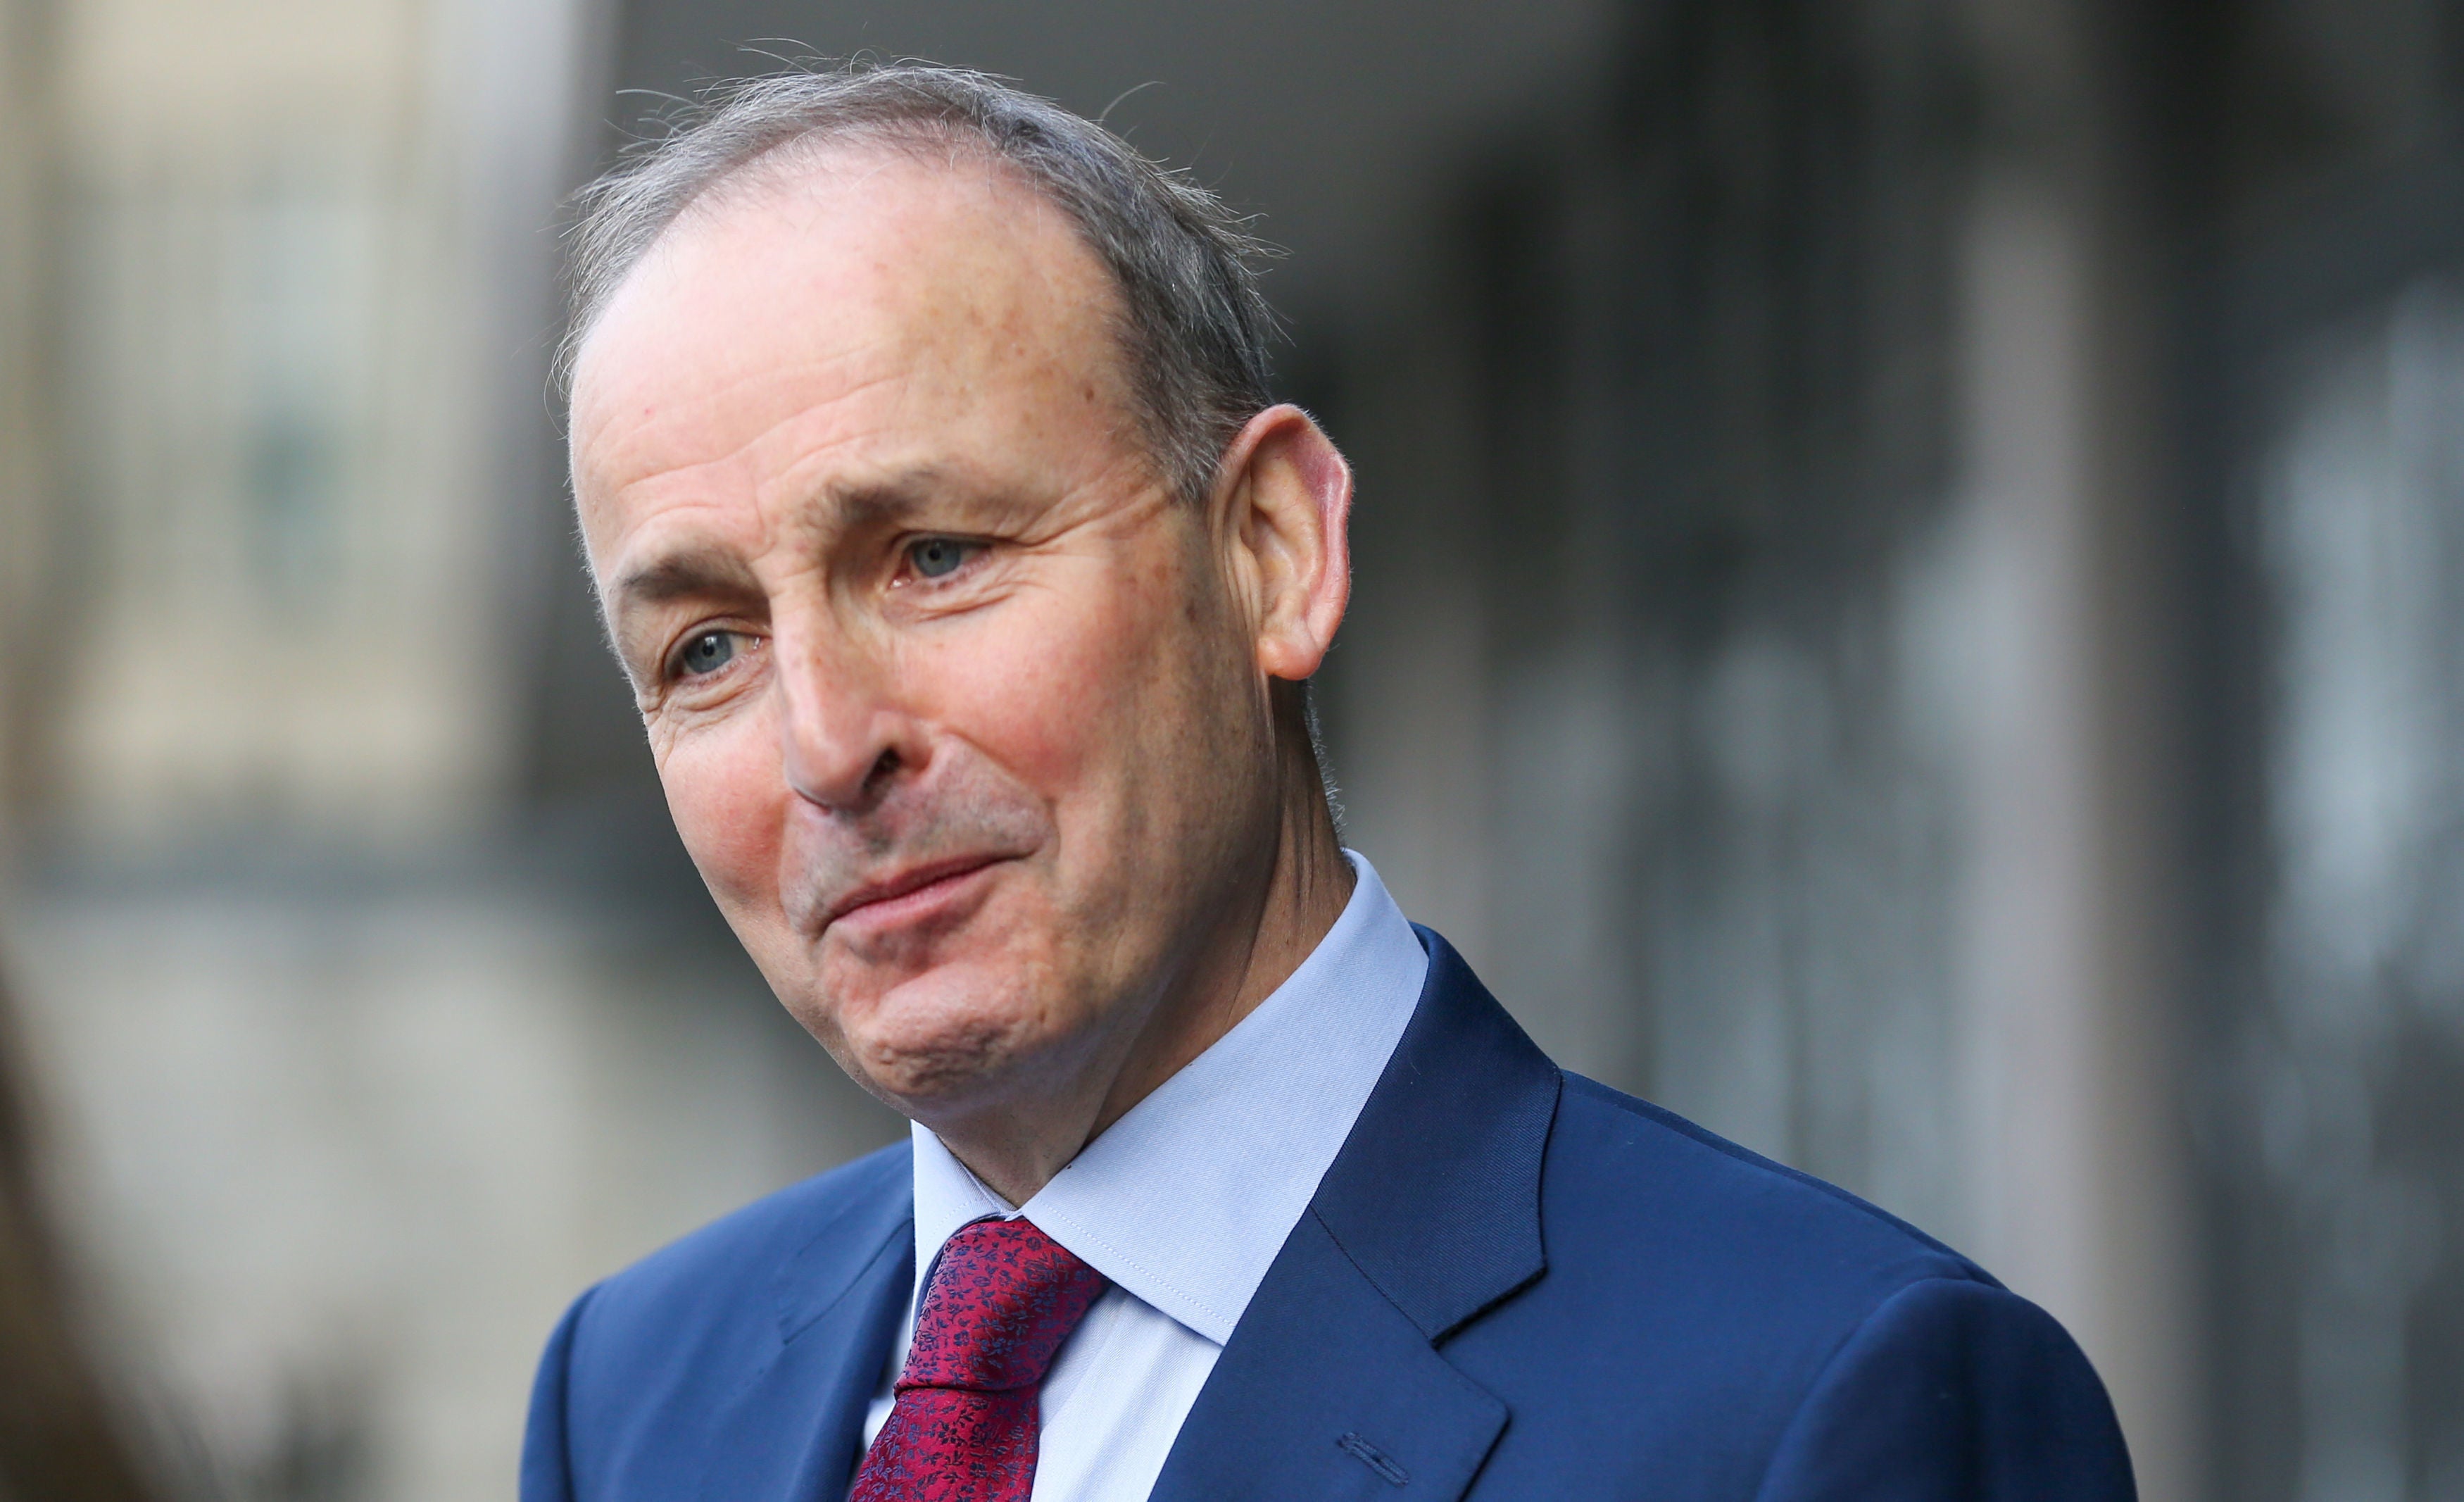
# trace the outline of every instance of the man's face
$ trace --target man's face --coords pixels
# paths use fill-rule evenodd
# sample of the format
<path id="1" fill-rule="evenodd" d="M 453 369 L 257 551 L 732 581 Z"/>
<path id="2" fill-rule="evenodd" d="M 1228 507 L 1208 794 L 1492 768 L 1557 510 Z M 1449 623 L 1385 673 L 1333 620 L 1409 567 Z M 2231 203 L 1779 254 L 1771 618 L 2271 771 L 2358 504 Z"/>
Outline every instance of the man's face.
<path id="1" fill-rule="evenodd" d="M 574 402 L 574 475 L 587 549 L 678 828 L 719 905 L 787 1006 L 861 1081 L 928 1123 L 990 1109 L 1119 1052 L 1272 853 L 1274 734 L 1245 596 L 1227 574 L 1225 532 L 1207 510 L 1175 502 L 1133 428 L 1115 336 L 1116 296 L 1102 267 L 1054 209 L 991 168 L 851 149 L 739 189 L 680 222 L 620 288 L 581 351 Z"/>

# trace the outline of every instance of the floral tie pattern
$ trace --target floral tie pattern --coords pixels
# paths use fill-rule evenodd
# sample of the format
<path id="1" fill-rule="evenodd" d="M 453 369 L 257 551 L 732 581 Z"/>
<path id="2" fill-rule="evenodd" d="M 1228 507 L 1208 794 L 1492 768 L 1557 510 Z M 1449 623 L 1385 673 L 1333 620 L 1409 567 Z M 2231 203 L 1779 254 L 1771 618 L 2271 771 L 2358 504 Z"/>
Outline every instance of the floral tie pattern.
<path id="1" fill-rule="evenodd" d="M 858 1469 L 848 1502 L 1028 1502 L 1038 1455 L 1040 1385 L 1056 1353 L 1107 1285 L 1108 1279 L 1025 1220 L 985 1220 L 961 1228 L 946 1242 L 921 1301 L 909 1355 L 895 1388 L 894 1407 Z"/>

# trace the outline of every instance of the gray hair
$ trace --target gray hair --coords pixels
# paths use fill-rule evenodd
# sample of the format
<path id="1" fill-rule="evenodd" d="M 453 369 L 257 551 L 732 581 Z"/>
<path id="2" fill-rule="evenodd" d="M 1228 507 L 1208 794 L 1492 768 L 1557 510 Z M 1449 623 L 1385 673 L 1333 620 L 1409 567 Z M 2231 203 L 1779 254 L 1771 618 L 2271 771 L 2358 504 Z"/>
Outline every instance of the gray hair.
<path id="1" fill-rule="evenodd" d="M 784 148 L 851 142 L 897 149 L 937 144 L 976 149 L 1012 169 L 1069 218 L 1110 272 L 1121 295 L 1120 340 L 1135 418 L 1164 479 L 1187 500 L 1209 494 L 1223 452 L 1250 417 L 1270 404 L 1268 346 L 1277 325 L 1258 284 L 1258 261 L 1271 253 L 1216 195 L 1181 173 L 1164 169 L 1105 127 L 978 72 L 905 62 L 804 70 L 722 83 L 703 92 L 661 137 L 636 144 L 617 166 L 580 191 L 571 246 L 572 318 L 558 365 L 561 377 L 619 283 L 678 218 L 715 190 Z"/>

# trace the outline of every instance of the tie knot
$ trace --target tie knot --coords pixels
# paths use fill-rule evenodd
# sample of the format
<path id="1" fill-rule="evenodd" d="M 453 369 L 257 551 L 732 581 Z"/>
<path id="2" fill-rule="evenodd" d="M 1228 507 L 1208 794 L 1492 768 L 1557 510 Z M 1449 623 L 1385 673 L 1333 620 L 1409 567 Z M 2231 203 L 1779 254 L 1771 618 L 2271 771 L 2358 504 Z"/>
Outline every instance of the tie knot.
<path id="1" fill-rule="evenodd" d="M 1107 1278 L 1023 1219 L 979 1222 L 961 1228 L 944 1245 L 919 1308 L 908 1360 L 896 1388 L 938 1387 L 989 1392 L 1029 1387 L 1039 1384 L 1058 1349 L 1106 1287 Z"/>

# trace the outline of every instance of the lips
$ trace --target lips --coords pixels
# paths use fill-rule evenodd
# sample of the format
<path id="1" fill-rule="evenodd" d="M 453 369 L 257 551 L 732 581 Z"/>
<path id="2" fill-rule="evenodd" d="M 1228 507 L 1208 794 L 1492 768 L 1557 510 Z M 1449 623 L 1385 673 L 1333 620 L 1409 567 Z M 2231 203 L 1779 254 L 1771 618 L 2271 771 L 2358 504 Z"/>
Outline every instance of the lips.
<path id="1" fill-rule="evenodd" d="M 863 885 L 844 895 L 826 909 L 823 929 L 847 917 L 875 912 L 886 918 L 897 908 L 925 906 L 938 893 L 931 889 L 954 889 L 961 880 L 1004 859 L 999 855 L 976 854 L 925 863 Z"/>

